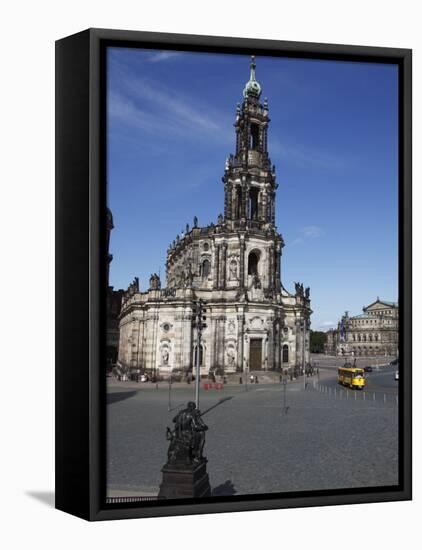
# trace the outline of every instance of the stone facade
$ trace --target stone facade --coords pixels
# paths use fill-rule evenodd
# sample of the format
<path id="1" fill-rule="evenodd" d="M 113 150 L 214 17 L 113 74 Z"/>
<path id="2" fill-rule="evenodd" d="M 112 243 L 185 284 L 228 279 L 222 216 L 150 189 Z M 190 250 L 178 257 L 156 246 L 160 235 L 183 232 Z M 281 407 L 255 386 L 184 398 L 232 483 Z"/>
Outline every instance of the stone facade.
<path id="1" fill-rule="evenodd" d="M 116 362 L 118 357 L 119 337 L 119 318 L 122 300 L 124 293 L 124 289 L 116 290 L 111 286 L 109 286 L 109 278 L 110 264 L 113 258 L 109 251 L 111 231 L 114 229 L 112 211 L 107 207 L 106 216 L 106 286 L 107 290 L 106 303 L 106 358 L 107 368 L 110 369 Z"/>
<path id="2" fill-rule="evenodd" d="M 106 306 L 107 310 L 106 341 L 106 358 L 108 367 L 110 367 L 116 363 L 118 356 L 119 341 L 120 337 L 119 332 L 119 317 L 121 309 L 122 300 L 125 293 L 124 289 L 114 290 L 112 286 L 108 286 Z"/>
<path id="3" fill-rule="evenodd" d="M 261 88 L 255 77 L 255 64 L 253 59 L 251 66 L 251 77 L 244 90 L 243 105 L 238 105 L 235 122 L 236 152 L 227 159 L 222 180 L 225 194 L 224 213 L 219 215 L 215 224 L 200 228 L 197 217 L 168 248 L 166 266 L 166 288 L 161 288 L 161 280 L 155 273 L 151 276 L 149 288 L 145 293 L 131 287 L 123 297 L 120 319 L 119 361 L 122 365 L 149 370 L 164 376 L 175 370 L 188 372 L 193 368 L 196 352 L 196 330 L 191 326 L 194 303 L 199 299 L 205 300 L 207 309 L 207 327 L 203 333 L 200 352 L 201 374 L 208 374 L 210 370 L 227 373 L 279 369 L 309 362 L 310 290 L 297 282 L 294 294 L 289 292 L 281 285 L 281 259 L 284 242 L 275 225 L 275 203 L 277 186 L 274 167 L 270 160 L 267 147 L 269 119 L 268 102 L 260 103 Z"/>
<path id="4" fill-rule="evenodd" d="M 398 344 L 399 312 L 398 303 L 385 301 L 378 298 L 375 302 L 363 308 L 363 314 L 351 317 L 346 311 L 338 325 L 338 329 L 327 331 L 327 341 L 325 347 L 325 353 L 329 355 L 346 355 L 371 357 L 376 356 L 391 356 L 398 355 Z"/>

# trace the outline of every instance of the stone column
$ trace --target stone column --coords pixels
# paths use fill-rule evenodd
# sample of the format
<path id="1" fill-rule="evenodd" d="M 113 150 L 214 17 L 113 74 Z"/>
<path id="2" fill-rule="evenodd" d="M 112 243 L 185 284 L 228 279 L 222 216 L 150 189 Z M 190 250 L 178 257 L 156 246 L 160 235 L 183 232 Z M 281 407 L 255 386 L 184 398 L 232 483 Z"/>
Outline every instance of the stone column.
<path id="1" fill-rule="evenodd" d="M 296 320 L 295 323 L 295 328 L 296 346 L 295 361 L 295 365 L 297 365 L 301 366 L 301 357 L 302 353 L 301 342 L 301 335 L 300 320 Z"/>
<path id="2" fill-rule="evenodd" d="M 248 219 L 248 208 L 249 194 L 250 188 L 249 190 L 249 185 L 246 185 L 246 178 L 244 177 L 241 179 L 243 180 L 242 189 L 242 213 L 241 217 L 245 219 Z"/>
<path id="3" fill-rule="evenodd" d="M 240 285 L 240 289 L 243 289 L 245 285 L 245 244 L 244 235 L 240 235 L 240 262 L 239 269 Z"/>
<path id="4" fill-rule="evenodd" d="M 277 246 L 275 254 L 275 287 L 276 291 L 280 291 L 280 258 L 281 254 L 280 250 L 280 246 L 278 243 Z"/>
<path id="5" fill-rule="evenodd" d="M 222 256 L 221 261 L 221 270 L 220 287 L 225 290 L 226 284 L 226 276 L 227 270 L 226 266 L 227 254 L 227 243 L 223 241 L 222 245 L 221 256 Z"/>
<path id="6" fill-rule="evenodd" d="M 213 285 L 214 289 L 218 289 L 219 287 L 219 268 L 220 270 L 219 263 L 219 256 L 220 248 L 219 244 L 215 244 L 214 249 L 214 261 L 213 270 L 214 268 L 213 275 Z"/>
<path id="7" fill-rule="evenodd" d="M 272 193 L 271 196 L 271 223 L 274 224 L 275 224 L 275 193 Z"/>
<path id="8" fill-rule="evenodd" d="M 243 344 L 244 340 L 244 317 L 243 312 L 237 315 L 238 330 L 237 345 L 238 346 L 237 353 L 237 369 L 239 372 L 243 372 L 244 368 L 243 362 L 244 348 Z"/>
<path id="9" fill-rule="evenodd" d="M 224 367 L 224 355 L 225 351 L 224 340 L 225 316 L 223 315 L 219 315 L 218 320 L 219 320 L 218 327 L 218 365 L 220 368 Z"/>
<path id="10" fill-rule="evenodd" d="M 269 249 L 268 250 L 268 259 L 269 257 L 268 264 L 268 286 L 271 290 L 275 287 L 274 282 L 275 277 L 274 276 L 274 246 L 271 242 Z"/>
<path id="11" fill-rule="evenodd" d="M 267 192 L 264 190 L 259 193 L 260 200 L 259 203 L 259 219 L 262 223 L 267 221 Z"/>
<path id="12" fill-rule="evenodd" d="M 264 343 L 264 370 L 267 371 L 268 369 L 270 358 L 269 352 L 270 348 L 270 344 L 269 340 L 270 336 L 270 332 L 268 331 L 267 331 L 265 336 Z"/>
<path id="13" fill-rule="evenodd" d="M 232 182 L 225 182 L 225 195 L 224 212 L 224 216 L 225 220 L 230 220 L 233 218 L 232 207 L 232 193 L 233 187 L 231 183 Z"/>
<path id="14" fill-rule="evenodd" d="M 138 333 L 137 352 L 137 368 L 143 366 L 142 363 L 142 344 L 144 337 L 144 323 L 143 319 L 139 319 Z"/>

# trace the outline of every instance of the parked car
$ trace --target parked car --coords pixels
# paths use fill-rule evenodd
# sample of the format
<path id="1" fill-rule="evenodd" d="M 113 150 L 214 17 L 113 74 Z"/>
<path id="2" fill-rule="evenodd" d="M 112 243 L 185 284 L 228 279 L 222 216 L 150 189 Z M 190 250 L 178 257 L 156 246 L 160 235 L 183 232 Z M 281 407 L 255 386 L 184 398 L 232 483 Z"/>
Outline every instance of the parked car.
<path id="1" fill-rule="evenodd" d="M 397 369 L 395 372 L 394 380 L 397 381 L 399 380 L 399 372 Z"/>
<path id="2" fill-rule="evenodd" d="M 373 372 L 373 370 L 372 366 L 365 366 L 364 368 L 364 372 Z"/>

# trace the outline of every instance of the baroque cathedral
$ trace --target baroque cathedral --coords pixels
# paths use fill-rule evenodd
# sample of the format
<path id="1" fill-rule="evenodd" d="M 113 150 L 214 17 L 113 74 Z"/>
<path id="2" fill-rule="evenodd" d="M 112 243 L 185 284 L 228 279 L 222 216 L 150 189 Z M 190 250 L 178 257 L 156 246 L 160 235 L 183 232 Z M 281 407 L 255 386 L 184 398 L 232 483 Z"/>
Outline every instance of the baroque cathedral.
<path id="1" fill-rule="evenodd" d="M 142 369 L 167 378 L 171 372 L 192 372 L 198 352 L 202 376 L 213 372 L 224 374 L 265 370 L 280 370 L 309 362 L 310 304 L 310 290 L 297 282 L 293 293 L 288 292 L 281 283 L 281 260 L 284 242 L 275 224 L 276 176 L 268 152 L 269 109 L 267 99 L 260 103 L 261 87 L 255 76 L 255 60 L 252 56 L 249 80 L 244 88 L 242 105 L 238 104 L 235 122 L 235 152 L 226 161 L 222 180 L 224 187 L 224 214 L 219 214 L 216 222 L 202 228 L 195 217 L 192 226 L 176 238 L 167 250 L 166 287 L 162 288 L 158 274 L 151 275 L 148 291 L 141 292 L 137 277 L 124 294 L 121 306 L 118 363 L 124 367 Z M 197 350 L 196 331 L 193 327 L 193 311 L 195 302 L 200 299 L 205 300 L 207 311 L 207 326 L 202 335 L 201 348 Z"/>

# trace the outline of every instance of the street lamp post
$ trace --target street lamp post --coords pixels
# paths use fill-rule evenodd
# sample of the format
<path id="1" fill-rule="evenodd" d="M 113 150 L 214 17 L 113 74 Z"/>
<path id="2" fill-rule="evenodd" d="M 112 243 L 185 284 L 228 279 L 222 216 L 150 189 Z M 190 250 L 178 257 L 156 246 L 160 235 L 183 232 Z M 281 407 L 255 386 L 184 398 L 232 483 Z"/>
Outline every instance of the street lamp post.
<path id="1" fill-rule="evenodd" d="M 168 395 L 168 411 L 171 411 L 171 392 L 172 380 L 172 376 L 170 372 L 169 382 Z"/>
<path id="2" fill-rule="evenodd" d="M 206 327 L 206 313 L 205 302 L 201 299 L 195 303 L 193 313 L 193 323 L 197 330 L 196 364 L 195 391 L 195 400 L 196 408 L 199 409 L 199 401 L 200 379 L 200 370 L 202 354 L 201 353 L 201 346 L 202 332 Z"/>
<path id="3" fill-rule="evenodd" d="M 304 380 L 304 390 L 306 390 L 306 382 L 305 363 L 305 347 L 306 337 L 305 335 L 306 321 L 304 318 L 302 321 L 302 369 Z"/>
<path id="4" fill-rule="evenodd" d="M 197 329 L 197 343 L 196 364 L 195 387 L 195 400 L 196 408 L 199 409 L 199 400 L 200 378 L 200 361 L 201 339 L 201 330 L 198 324 Z"/>

